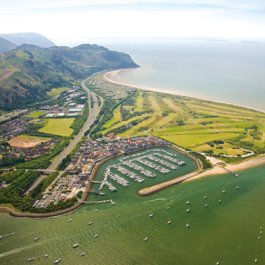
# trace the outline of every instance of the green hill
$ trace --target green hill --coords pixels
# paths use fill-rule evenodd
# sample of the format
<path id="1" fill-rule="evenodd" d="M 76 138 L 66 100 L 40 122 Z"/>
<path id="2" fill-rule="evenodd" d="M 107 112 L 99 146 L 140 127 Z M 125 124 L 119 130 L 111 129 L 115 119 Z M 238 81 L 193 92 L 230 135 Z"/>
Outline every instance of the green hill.
<path id="1" fill-rule="evenodd" d="M 9 109 L 27 104 L 48 98 L 47 93 L 51 88 L 68 85 L 71 81 L 84 78 L 98 71 L 125 68 L 137 67 L 129 55 L 109 50 L 104 47 L 94 45 L 84 44 L 74 48 L 62 47 L 41 48 L 33 45 L 22 45 L 13 50 L 0 55 L 0 108 Z"/>

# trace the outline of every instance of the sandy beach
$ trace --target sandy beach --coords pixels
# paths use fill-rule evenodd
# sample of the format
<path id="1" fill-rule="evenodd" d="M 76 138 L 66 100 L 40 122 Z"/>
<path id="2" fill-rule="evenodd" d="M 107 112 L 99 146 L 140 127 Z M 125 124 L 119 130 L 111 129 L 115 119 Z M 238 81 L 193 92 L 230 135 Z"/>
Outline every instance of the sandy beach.
<path id="1" fill-rule="evenodd" d="M 120 72 L 132 70 L 133 69 L 124 69 L 120 70 L 117 70 L 111 71 L 104 73 L 104 79 L 109 82 L 114 84 L 121 85 L 125 86 L 132 87 L 148 91 L 164 93 L 175 95 L 186 96 L 195 97 L 194 95 L 180 92 L 181 91 L 173 91 L 169 89 L 153 88 L 154 87 L 142 86 L 136 85 L 138 86 L 136 86 L 132 84 L 124 82 L 118 80 L 119 78 L 119 74 Z"/>
<path id="2" fill-rule="evenodd" d="M 252 108 L 252 107 L 240 105 L 236 105 L 232 103 L 224 102 L 209 98 L 204 98 L 194 94 L 180 91 L 178 90 L 173 90 L 161 88 L 156 88 L 147 86 L 137 85 L 130 84 L 130 83 L 119 80 L 119 73 L 132 70 L 133 69 L 120 69 L 122 70 L 117 70 L 106 72 L 103 76 L 106 81 L 114 84 L 126 86 L 148 91 L 155 92 L 164 93 L 179 96 L 184 96 L 198 99 L 202 100 L 211 101 L 216 103 L 227 104 L 233 106 L 249 109 L 256 111 L 265 113 L 263 110 L 257 109 Z"/>
<path id="3" fill-rule="evenodd" d="M 236 172 L 236 173 L 246 169 L 259 166 L 265 164 L 265 155 L 261 155 L 261 156 L 256 157 L 237 164 L 230 164 L 225 167 L 225 170 L 223 167 L 219 167 L 218 165 L 215 166 L 211 169 L 204 172 L 198 174 L 193 177 L 186 180 L 184 181 L 190 181 L 204 177 L 216 175 L 227 174 L 228 172 L 229 171 Z"/>

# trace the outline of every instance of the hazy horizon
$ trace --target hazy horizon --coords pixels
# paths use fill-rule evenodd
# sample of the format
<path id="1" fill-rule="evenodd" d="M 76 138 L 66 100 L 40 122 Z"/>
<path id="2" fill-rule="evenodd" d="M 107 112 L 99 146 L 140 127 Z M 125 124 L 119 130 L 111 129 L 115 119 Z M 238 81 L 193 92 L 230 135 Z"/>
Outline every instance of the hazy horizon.
<path id="1" fill-rule="evenodd" d="M 22 2 L 17 0 L 12 0 L 7 2 L 1 3 L 0 18 L 0 23 L 5 26 L 0 33 L 35 32 L 39 33 L 47 37 L 53 41 L 58 45 L 66 45 L 70 43 L 92 42 L 91 40 L 111 39 L 113 41 L 121 39 L 154 39 L 158 40 L 167 39 L 218 39 L 241 40 L 265 40 L 265 29 L 265 3 L 258 0 L 248 2 L 244 0 L 239 0 L 231 2 L 226 0 L 221 1 L 217 0 L 212 1 L 208 0 L 199 1 L 197 0 L 169 0 L 165 1 L 159 0 L 146 0 L 142 1 L 136 0 L 108 0 L 90 1 L 80 0 L 76 1 L 70 0 L 65 1 L 59 0 L 52 1 L 36 0 L 38 1 L 26 0 Z"/>

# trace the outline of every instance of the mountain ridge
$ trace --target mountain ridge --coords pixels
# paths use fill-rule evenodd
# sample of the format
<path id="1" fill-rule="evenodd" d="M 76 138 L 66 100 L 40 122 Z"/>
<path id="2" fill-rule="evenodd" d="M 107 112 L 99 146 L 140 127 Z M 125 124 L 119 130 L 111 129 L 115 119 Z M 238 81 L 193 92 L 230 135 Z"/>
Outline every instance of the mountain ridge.
<path id="1" fill-rule="evenodd" d="M 8 51 L 13 49 L 17 47 L 16 44 L 13 43 L 0 36 L 0 53 Z"/>
<path id="2" fill-rule="evenodd" d="M 4 34 L 0 34 L 0 38 L 1 37 L 13 43 L 17 46 L 24 44 L 31 44 L 39 46 L 43 48 L 48 48 L 56 45 L 50 40 L 44 36 L 38 33 L 28 32 L 24 33 L 16 33 Z"/>
<path id="3" fill-rule="evenodd" d="M 106 70 L 113 70 L 123 68 L 132 68 L 138 66 L 131 58 L 128 54 L 112 51 L 102 46 L 86 44 L 77 46 L 73 48 L 55 46 L 48 48 L 43 48 L 33 45 L 24 44 L 10 51 L 0 54 L 0 108 L 7 109 L 22 107 L 37 101 L 48 99 L 47 92 L 54 87 L 66 86 L 71 84 L 72 81 L 82 79 L 96 72 Z"/>

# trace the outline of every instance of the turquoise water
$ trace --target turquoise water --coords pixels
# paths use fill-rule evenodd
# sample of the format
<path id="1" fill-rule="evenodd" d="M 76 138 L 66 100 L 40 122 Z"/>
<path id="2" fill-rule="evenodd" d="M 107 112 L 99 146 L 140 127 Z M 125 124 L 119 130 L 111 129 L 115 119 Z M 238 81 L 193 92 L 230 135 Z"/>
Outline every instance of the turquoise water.
<path id="1" fill-rule="evenodd" d="M 265 111 L 265 44 L 260 43 L 206 42 L 188 42 L 181 41 L 168 43 L 132 44 L 108 45 L 109 47 L 117 49 L 121 51 L 128 52 L 137 63 L 143 67 L 131 70 L 120 73 L 117 81 L 127 82 L 134 85 L 152 87 L 172 90 L 185 95 L 240 105 Z"/>
<path id="2" fill-rule="evenodd" d="M 25 218 L 14 218 L 7 215 L 0 214 L 0 235 L 16 231 L 15 235 L 0 240 L 0 265 L 53 264 L 54 260 L 60 257 L 62 260 L 60 264 L 71 265 L 103 265 L 107 264 L 124 265 L 174 265 L 178 264 L 187 265 L 214 265 L 220 260 L 220 264 L 233 265 L 244 265 L 255 264 L 254 260 L 258 258 L 258 264 L 265 264 L 265 240 L 264 236 L 265 222 L 264 202 L 265 198 L 265 165 L 241 172 L 239 178 L 231 175 L 215 176 L 173 186 L 158 193 L 145 197 L 136 196 L 127 189 L 118 190 L 119 198 L 116 198 L 116 205 L 86 205 L 76 212 L 68 215 L 55 218 L 36 220 Z M 34 257 L 35 261 L 27 262 L 28 257 Z M 154 213 L 154 218 L 149 218 L 149 213 Z M 79 256 L 83 251 L 87 255 L 83 257 Z M 190 229 L 186 228 L 186 223 L 190 223 Z M 72 248 L 77 242 L 80 247 Z M 33 239 L 37 237 L 41 238 L 37 242 Z M 191 209 L 190 213 L 185 212 L 187 208 Z M 169 220 L 173 221 L 170 225 L 166 224 Z M 144 241 L 144 237 L 148 237 L 148 242 Z M 94 238 L 94 234 L 98 234 L 98 238 Z M 189 206 L 185 203 L 190 200 Z M 43 256 L 48 253 L 47 259 Z M 67 221 L 72 217 L 72 222 Z M 92 221 L 92 225 L 87 224 Z M 217 202 L 221 199 L 221 203 Z"/>

